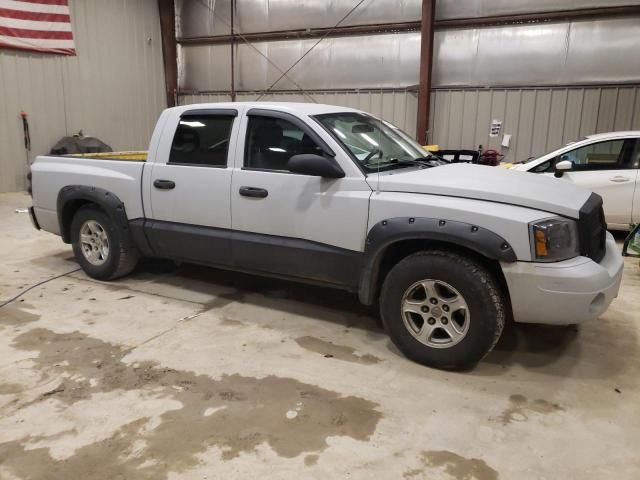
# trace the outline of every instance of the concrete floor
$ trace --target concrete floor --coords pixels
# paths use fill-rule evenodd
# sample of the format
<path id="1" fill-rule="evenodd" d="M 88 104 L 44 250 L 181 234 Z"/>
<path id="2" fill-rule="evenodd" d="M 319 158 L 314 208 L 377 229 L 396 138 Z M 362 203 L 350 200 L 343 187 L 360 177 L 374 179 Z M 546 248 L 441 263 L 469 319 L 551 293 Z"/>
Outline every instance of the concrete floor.
<path id="1" fill-rule="evenodd" d="M 127 278 L 110 284 L 95 282 L 79 271 L 30 290 L 19 301 L 0 309 L 0 479 L 55 479 L 380 478 L 484 480 L 501 479 L 640 479 L 640 271 L 637 259 L 627 259 L 621 295 L 602 318 L 575 328 L 509 326 L 495 350 L 475 370 L 465 373 L 442 372 L 416 365 L 402 357 L 355 297 L 341 292 L 195 267 L 152 261 Z M 0 301 L 39 281 L 77 268 L 69 246 L 50 234 L 33 231 L 26 214 L 15 213 L 16 208 L 28 206 L 31 198 L 23 194 L 2 194 L 0 200 Z"/>

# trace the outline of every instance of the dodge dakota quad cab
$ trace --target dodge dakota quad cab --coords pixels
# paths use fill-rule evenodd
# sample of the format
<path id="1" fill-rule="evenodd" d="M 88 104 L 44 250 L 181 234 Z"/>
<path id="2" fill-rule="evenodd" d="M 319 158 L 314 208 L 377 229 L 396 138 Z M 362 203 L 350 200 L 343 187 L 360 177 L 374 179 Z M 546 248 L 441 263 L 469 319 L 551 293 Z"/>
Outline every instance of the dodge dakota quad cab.
<path id="1" fill-rule="evenodd" d="M 573 324 L 600 316 L 618 293 L 624 261 L 604 223 L 601 197 L 584 189 L 549 177 L 476 165 L 442 163 L 431 158 L 413 139 L 392 125 L 358 110 L 326 105 L 274 103 L 227 103 L 181 106 L 165 110 L 159 118 L 147 153 L 38 157 L 32 166 L 33 218 L 35 226 L 58 235 L 72 246 L 78 262 L 90 277 L 107 281 L 130 273 L 141 256 L 165 258 L 302 281 L 354 291 L 364 305 L 379 305 L 380 316 L 393 341 L 406 356 L 425 365 L 443 368 L 468 368 L 483 358 L 497 342 L 507 320 L 553 324 Z"/>

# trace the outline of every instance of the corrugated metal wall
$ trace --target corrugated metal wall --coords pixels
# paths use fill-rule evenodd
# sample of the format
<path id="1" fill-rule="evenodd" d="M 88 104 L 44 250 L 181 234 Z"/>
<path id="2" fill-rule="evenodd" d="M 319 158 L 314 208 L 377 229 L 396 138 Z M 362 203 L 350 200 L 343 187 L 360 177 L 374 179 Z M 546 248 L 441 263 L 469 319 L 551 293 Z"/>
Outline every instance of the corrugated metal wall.
<path id="1" fill-rule="evenodd" d="M 312 52 L 301 61 L 282 79 L 282 72 L 288 69 L 317 43 L 318 39 L 288 40 L 235 45 L 236 70 L 235 85 L 237 90 L 244 91 L 266 90 L 273 84 L 275 90 L 296 90 L 296 83 L 306 89 L 325 90 L 351 88 L 404 88 L 419 82 L 420 33 L 397 33 L 380 35 L 331 38 L 324 39 Z M 197 46 L 181 47 L 181 54 L 179 83 L 181 90 L 210 91 L 230 91 L 230 67 L 230 45 Z"/>
<path id="2" fill-rule="evenodd" d="M 437 0 L 436 16 L 437 20 L 460 18 L 474 18 L 498 15 L 508 15 L 535 12 L 548 12 L 568 10 L 583 8 L 608 7 L 639 4 L 637 0 L 514 0 Z"/>
<path id="3" fill-rule="evenodd" d="M 0 192 L 24 190 L 27 160 L 24 147 L 20 111 L 25 110 L 29 115 L 32 145 L 31 159 L 39 154 L 46 153 L 60 137 L 82 130 L 87 135 L 95 135 L 116 149 L 146 149 L 157 116 L 166 105 L 157 0 L 71 0 L 70 5 L 77 56 L 73 57 L 28 53 L 0 48 Z"/>
<path id="4" fill-rule="evenodd" d="M 236 0 L 235 28 L 237 32 L 247 33 L 296 29 L 332 27 L 346 15 L 357 2 L 344 0 Z M 436 0 L 436 19 L 440 20 L 516 14 L 535 12 L 550 12 L 583 8 L 608 7 L 640 4 L 639 0 Z M 179 37 L 193 37 L 230 34 L 230 0 L 176 0 L 176 12 L 179 19 L 177 33 Z M 366 0 L 341 25 L 362 25 L 389 22 L 412 21 L 420 20 L 422 0 Z M 211 9 L 215 10 L 216 16 L 211 15 Z"/>
<path id="5" fill-rule="evenodd" d="M 537 155 L 589 133 L 640 127 L 637 89 L 640 84 L 640 63 L 638 49 L 640 17 L 626 17 L 533 23 L 437 31 L 435 36 L 432 110 L 429 140 L 448 148 L 475 148 L 480 144 L 502 150 L 510 161 Z M 235 47 L 235 85 L 238 100 L 256 100 L 265 89 L 273 87 L 261 100 L 310 101 L 309 96 L 319 102 L 356 107 L 372 112 L 415 135 L 417 100 L 413 90 L 418 82 L 420 32 L 404 32 L 327 38 L 289 72 L 289 77 L 276 82 L 318 39 L 295 39 L 259 42 L 249 45 L 239 42 Z M 236 3 L 235 29 L 244 33 L 333 26 L 356 4 L 337 0 L 245 0 Z M 230 45 L 184 45 L 179 52 L 180 103 L 230 99 Z M 437 0 L 436 15 L 438 20 L 640 4 L 640 0 L 466 0 Z M 203 1 L 177 0 L 178 35 L 185 38 L 229 33 L 230 0 Z M 389 21 L 419 20 L 422 0 L 366 0 L 343 24 L 356 25 Z M 501 136 L 489 138 L 489 126 L 492 119 L 503 121 Z M 511 147 L 501 149 L 502 133 L 512 134 Z M 310 91 L 308 96 L 294 92 L 298 85 Z M 274 66 L 256 51 L 269 58 Z"/>
<path id="6" fill-rule="evenodd" d="M 507 161 L 524 160 L 531 156 L 538 156 L 588 134 L 619 130 L 640 130 L 640 86 L 607 87 L 514 89 L 487 89 L 437 90 L 433 93 L 431 106 L 432 110 L 429 141 L 447 148 L 474 148 L 481 144 L 486 148 L 500 149 L 503 134 L 512 134 L 510 147 L 502 149 Z M 502 122 L 502 133 L 497 137 L 489 137 L 490 124 L 494 119 Z"/>
<path id="7" fill-rule="evenodd" d="M 433 87 L 485 87 L 589 85 L 640 81 L 640 58 L 639 54 L 640 16 L 582 21 L 515 25 L 485 28 L 450 30 L 437 32 L 434 41 L 434 62 Z"/>
<path id="8" fill-rule="evenodd" d="M 516 25 L 436 31 L 434 41 L 433 87 L 537 86 L 584 85 L 640 81 L 640 63 L 638 39 L 640 35 L 640 16 L 633 17 L 582 21 Z M 298 39 L 235 45 L 235 90 L 264 90 L 273 85 L 273 90 L 295 90 L 297 84 L 310 90 L 404 88 L 419 83 L 420 32 L 405 32 L 332 38 L 324 40 L 288 73 L 288 78 L 282 78 L 281 72 L 287 70 L 317 43 L 318 39 Z M 230 91 L 230 45 L 188 45 L 181 47 L 179 66 L 181 91 Z"/>
<path id="9" fill-rule="evenodd" d="M 333 26 L 350 11 L 358 1 L 336 0 L 242 0 L 236 0 L 235 30 L 243 33 L 312 28 Z M 230 0 L 176 0 L 176 11 L 179 18 L 177 35 L 183 37 L 226 34 L 230 33 Z M 365 0 L 359 8 L 342 23 L 342 25 L 358 25 L 421 19 L 421 0 Z M 210 13 L 210 9 L 215 9 L 215 18 Z"/>

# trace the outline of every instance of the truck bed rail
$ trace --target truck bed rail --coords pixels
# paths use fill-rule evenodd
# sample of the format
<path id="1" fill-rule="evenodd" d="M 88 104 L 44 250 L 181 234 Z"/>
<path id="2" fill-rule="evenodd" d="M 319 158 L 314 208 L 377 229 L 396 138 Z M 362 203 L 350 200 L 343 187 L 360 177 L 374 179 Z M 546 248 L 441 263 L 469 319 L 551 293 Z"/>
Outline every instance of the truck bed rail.
<path id="1" fill-rule="evenodd" d="M 93 153 L 75 154 L 63 155 L 69 157 L 75 157 L 95 159 L 115 160 L 130 161 L 137 161 L 144 162 L 147 160 L 148 152 L 146 151 L 124 151 L 120 152 L 107 152 Z"/>

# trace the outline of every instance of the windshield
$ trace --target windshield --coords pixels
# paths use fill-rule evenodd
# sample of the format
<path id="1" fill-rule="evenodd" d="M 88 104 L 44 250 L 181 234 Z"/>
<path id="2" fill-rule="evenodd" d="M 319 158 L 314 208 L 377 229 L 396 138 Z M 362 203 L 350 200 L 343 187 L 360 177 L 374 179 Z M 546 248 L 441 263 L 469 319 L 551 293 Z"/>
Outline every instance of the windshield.
<path id="1" fill-rule="evenodd" d="M 313 117 L 322 124 L 337 141 L 344 146 L 366 171 L 378 171 L 419 165 L 415 160 L 424 160 L 428 153 L 416 142 L 395 126 L 365 114 L 352 112 L 335 113 L 318 115 Z"/>

